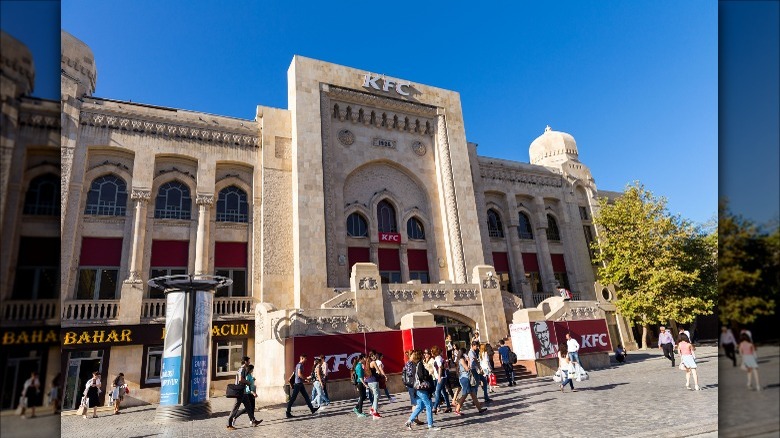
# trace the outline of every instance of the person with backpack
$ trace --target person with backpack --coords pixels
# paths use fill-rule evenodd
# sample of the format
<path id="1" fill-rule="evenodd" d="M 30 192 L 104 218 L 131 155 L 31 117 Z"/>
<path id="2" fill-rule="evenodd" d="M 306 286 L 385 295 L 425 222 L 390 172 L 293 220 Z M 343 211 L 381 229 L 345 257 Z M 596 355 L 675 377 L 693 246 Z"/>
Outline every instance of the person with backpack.
<path id="1" fill-rule="evenodd" d="M 297 398 L 298 394 L 302 394 L 305 401 L 312 414 L 316 413 L 320 407 L 316 408 L 312 406 L 309 396 L 303 383 L 308 379 L 304 376 L 303 367 L 307 359 L 307 355 L 303 354 L 299 357 L 299 362 L 296 366 L 292 376 L 289 378 L 292 388 L 292 393 L 286 407 L 286 418 L 295 418 L 291 413 L 291 409 L 293 404 Z"/>
<path id="2" fill-rule="evenodd" d="M 330 401 L 324 391 L 324 379 L 323 368 L 326 368 L 327 366 L 320 357 L 315 357 L 315 360 L 310 378 L 313 383 L 313 387 L 311 395 L 313 406 L 321 408 L 330 404 Z"/>
<path id="3" fill-rule="evenodd" d="M 366 399 L 366 387 L 364 383 L 364 364 L 365 354 L 361 354 L 357 357 L 353 359 L 351 365 L 351 378 L 352 382 L 355 386 L 358 393 L 358 401 L 353 411 L 359 418 L 364 418 L 368 416 L 363 411 L 363 404 Z"/>
<path id="4" fill-rule="evenodd" d="M 433 414 L 430 395 L 433 388 L 433 379 L 424 366 L 421 355 L 419 351 L 414 351 L 411 355 L 411 360 L 414 364 L 415 370 L 413 388 L 415 389 L 417 402 L 414 410 L 404 426 L 409 430 L 412 430 L 412 423 L 417 417 L 423 409 L 426 409 L 427 425 L 429 431 L 437 431 L 442 429 L 434 427 L 433 418 Z"/>
<path id="5" fill-rule="evenodd" d="M 433 346 L 430 350 L 432 355 L 434 358 L 434 373 L 435 385 L 433 407 L 435 413 L 439 413 L 439 406 L 442 396 L 443 397 L 447 407 L 443 412 L 447 413 L 451 412 L 451 406 L 447 391 L 445 389 L 445 383 L 448 379 L 449 372 L 447 362 L 442 356 L 442 350 L 437 346 Z"/>
<path id="6" fill-rule="evenodd" d="M 505 341 L 503 339 L 499 341 L 500 346 L 498 350 L 499 355 L 502 366 L 505 372 L 506 378 L 508 382 L 508 386 L 512 386 L 516 385 L 513 365 L 517 360 L 517 356 L 509 347 L 505 345 Z"/>
<path id="7" fill-rule="evenodd" d="M 478 382 L 474 378 L 474 384 L 472 387 L 472 376 L 468 357 L 466 354 L 466 348 L 461 348 L 458 361 L 458 375 L 461 389 L 459 398 L 454 402 L 455 408 L 455 415 L 461 416 L 462 414 L 461 410 L 467 396 L 470 395 L 473 403 L 478 410 L 479 413 L 482 413 L 488 409 L 482 407 L 478 400 L 477 393 L 477 386 Z"/>
<path id="8" fill-rule="evenodd" d="M 406 361 L 402 373 L 402 382 L 407 389 L 410 396 L 410 401 L 412 408 L 412 412 L 414 411 L 417 405 L 417 398 L 416 391 L 414 387 L 414 383 L 416 367 L 416 363 L 411 359 L 413 354 L 417 350 L 410 350 L 405 353 Z M 426 424 L 416 418 L 413 420 L 417 425 Z"/>
<path id="9" fill-rule="evenodd" d="M 468 354 L 468 359 L 472 374 L 477 381 L 475 388 L 476 390 L 480 383 L 483 387 L 484 401 L 486 403 L 491 403 L 492 401 L 488 394 L 488 382 L 482 371 L 480 364 L 480 359 L 479 355 L 480 341 L 474 340 L 471 345 L 471 349 Z"/>

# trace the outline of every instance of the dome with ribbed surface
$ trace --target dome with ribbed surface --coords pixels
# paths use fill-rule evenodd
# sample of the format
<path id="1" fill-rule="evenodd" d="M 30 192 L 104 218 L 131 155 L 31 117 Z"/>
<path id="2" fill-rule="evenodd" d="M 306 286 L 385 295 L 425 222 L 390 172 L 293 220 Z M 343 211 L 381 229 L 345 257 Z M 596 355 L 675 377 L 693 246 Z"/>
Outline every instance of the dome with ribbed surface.
<path id="1" fill-rule="evenodd" d="M 568 160 L 578 161 L 578 151 L 575 139 L 569 134 L 564 132 L 554 131 L 548 125 L 545 129 L 544 133 L 533 141 L 529 149 L 530 160 L 531 164 L 546 165 L 559 165 Z"/>

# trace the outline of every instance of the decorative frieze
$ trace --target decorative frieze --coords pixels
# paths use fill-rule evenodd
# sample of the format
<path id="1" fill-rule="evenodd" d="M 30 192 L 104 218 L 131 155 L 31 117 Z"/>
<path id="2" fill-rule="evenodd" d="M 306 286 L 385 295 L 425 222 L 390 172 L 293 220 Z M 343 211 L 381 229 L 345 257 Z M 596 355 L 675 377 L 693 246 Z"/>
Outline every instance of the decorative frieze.
<path id="1" fill-rule="evenodd" d="M 436 107 L 393 99 L 334 86 L 330 86 L 328 93 L 332 99 L 336 99 L 367 106 L 384 108 L 418 116 L 431 117 L 436 116 Z"/>
<path id="2" fill-rule="evenodd" d="M 445 214 L 448 225 L 448 233 L 451 244 L 452 260 L 456 282 L 461 283 L 466 283 L 467 278 L 466 273 L 465 260 L 457 200 L 456 197 L 455 185 L 448 139 L 445 116 L 441 114 L 437 116 L 436 124 L 438 135 L 438 153 L 441 158 L 440 163 L 440 170 L 442 175 L 445 204 Z"/>
<path id="3" fill-rule="evenodd" d="M 423 297 L 423 301 L 445 301 L 447 297 L 447 291 L 440 289 L 423 289 L 422 292 Z"/>
<path id="4" fill-rule="evenodd" d="M 61 125 L 61 120 L 59 115 L 46 115 L 37 113 L 21 112 L 18 117 L 18 121 L 19 125 L 46 129 L 60 129 Z"/>
<path id="5" fill-rule="evenodd" d="M 81 124 L 100 128 L 120 130 L 145 135 L 153 135 L 207 142 L 211 142 L 244 147 L 259 147 L 259 136 L 225 130 L 219 130 L 207 125 L 202 126 L 177 124 L 167 121 L 148 120 L 122 115 L 124 116 L 83 111 L 80 115 Z"/>
<path id="6" fill-rule="evenodd" d="M 387 291 L 387 296 L 390 301 L 414 301 L 415 297 L 418 293 L 417 291 L 405 289 L 397 290 L 391 289 Z"/>
<path id="7" fill-rule="evenodd" d="M 478 298 L 478 291 L 475 289 L 454 289 L 453 291 L 454 301 L 475 300 Z"/>
<path id="8" fill-rule="evenodd" d="M 371 277 L 365 277 L 359 280 L 358 289 L 363 290 L 374 290 L 378 289 L 378 284 L 377 280 Z"/>
<path id="9" fill-rule="evenodd" d="M 211 206 L 213 203 L 214 199 L 214 195 L 212 194 L 197 194 L 196 199 L 196 204 L 199 205 Z"/>
<path id="10" fill-rule="evenodd" d="M 148 202 L 151 197 L 151 191 L 146 189 L 132 189 L 131 195 L 131 199 L 138 201 L 144 202 Z"/>
<path id="11" fill-rule="evenodd" d="M 491 165 L 480 163 L 480 169 L 481 177 L 484 179 L 498 180 L 518 184 L 523 184 L 554 187 L 562 187 L 562 176 L 546 176 L 529 174 L 525 171 L 518 169 L 513 169 L 501 166 Z"/>

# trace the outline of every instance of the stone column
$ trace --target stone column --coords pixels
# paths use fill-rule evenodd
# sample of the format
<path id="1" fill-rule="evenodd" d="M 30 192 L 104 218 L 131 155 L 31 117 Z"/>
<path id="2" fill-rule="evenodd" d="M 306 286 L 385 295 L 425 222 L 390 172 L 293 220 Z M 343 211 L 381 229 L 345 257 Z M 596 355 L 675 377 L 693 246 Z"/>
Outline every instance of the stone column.
<path id="1" fill-rule="evenodd" d="M 199 209 L 198 220 L 198 225 L 196 239 L 195 270 L 195 274 L 207 274 L 208 248 L 209 243 L 207 234 L 209 219 L 209 207 L 213 204 L 214 194 L 198 194 L 196 200 Z"/>
<path id="2" fill-rule="evenodd" d="M 462 284 L 467 282 L 467 277 L 457 201 L 449 144 L 444 114 L 438 114 L 436 123 L 437 135 L 438 164 L 440 173 L 442 191 L 444 198 L 445 209 L 444 213 L 445 219 L 445 226 L 447 230 L 449 239 L 445 242 L 449 245 L 451 272 L 454 277 L 454 282 Z"/>
<path id="3" fill-rule="evenodd" d="M 506 199 L 509 216 L 508 224 L 509 244 L 510 275 L 512 276 L 512 282 L 515 293 L 522 296 L 524 303 L 524 308 L 533 303 L 530 288 L 526 283 L 524 266 L 522 260 L 522 254 L 518 232 L 519 223 L 518 210 L 514 194 L 507 194 Z"/>
<path id="4" fill-rule="evenodd" d="M 124 283 L 134 284 L 142 282 L 142 272 L 143 244 L 145 240 L 146 224 L 147 204 L 151 196 L 151 191 L 143 189 L 133 189 L 131 193 L 131 197 L 135 202 L 135 207 L 132 245 L 129 275 Z"/>
<path id="5" fill-rule="evenodd" d="M 555 285 L 556 281 L 553 273 L 551 260 L 547 237 L 547 229 L 548 225 L 543 197 L 535 197 L 534 202 L 537 212 L 538 218 L 537 223 L 540 225 L 535 229 L 536 238 L 535 240 L 537 248 L 537 258 L 539 265 L 541 278 L 543 285 L 543 290 L 548 293 L 555 293 Z"/>
<path id="6" fill-rule="evenodd" d="M 401 273 L 401 283 L 407 283 L 410 279 L 410 273 L 408 259 L 407 244 L 401 244 L 399 250 L 400 263 Z"/>
<path id="7" fill-rule="evenodd" d="M 371 241 L 370 246 L 370 262 L 378 266 L 379 264 L 378 258 L 378 254 L 379 244 Z"/>

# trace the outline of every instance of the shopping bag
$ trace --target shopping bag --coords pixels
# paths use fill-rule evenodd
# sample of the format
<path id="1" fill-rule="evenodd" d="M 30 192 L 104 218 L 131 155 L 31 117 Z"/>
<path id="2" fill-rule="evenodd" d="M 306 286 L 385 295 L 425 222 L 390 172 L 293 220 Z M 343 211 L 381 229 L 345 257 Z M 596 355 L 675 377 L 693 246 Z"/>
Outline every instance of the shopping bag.
<path id="1" fill-rule="evenodd" d="M 497 386 L 497 379 L 495 374 L 494 373 L 490 373 L 492 374 L 489 374 L 489 385 L 492 386 Z"/>
<path id="2" fill-rule="evenodd" d="M 85 395 L 82 399 L 80 407 L 78 413 L 78 415 L 86 415 L 87 413 L 88 408 L 87 403 L 87 398 Z"/>
<path id="3" fill-rule="evenodd" d="M 556 382 L 560 383 L 562 380 L 562 372 L 559 368 L 553 376 L 553 381 Z"/>

